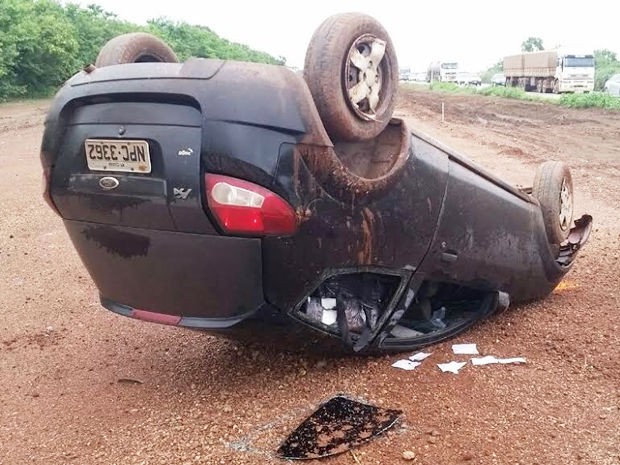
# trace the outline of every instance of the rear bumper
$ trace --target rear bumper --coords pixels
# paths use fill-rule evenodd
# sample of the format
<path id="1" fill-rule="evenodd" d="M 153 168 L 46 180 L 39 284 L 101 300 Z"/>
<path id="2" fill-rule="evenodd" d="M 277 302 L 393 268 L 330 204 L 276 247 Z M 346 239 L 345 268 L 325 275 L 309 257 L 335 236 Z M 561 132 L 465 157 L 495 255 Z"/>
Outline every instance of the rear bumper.
<path id="1" fill-rule="evenodd" d="M 229 328 L 254 315 L 259 309 L 252 310 L 244 314 L 221 318 L 213 317 L 197 317 L 174 315 L 136 309 L 126 305 L 120 304 L 101 296 L 100 300 L 103 307 L 111 311 L 120 315 L 145 321 L 162 324 L 176 326 L 199 329 L 209 329 L 216 330 Z"/>
<path id="2" fill-rule="evenodd" d="M 118 313 L 145 319 L 151 314 L 171 315 L 170 324 L 209 328 L 222 328 L 230 326 L 253 314 L 264 304 L 262 276 L 261 240 L 253 238 L 241 238 L 124 227 L 77 221 L 65 220 L 65 226 L 75 247 L 102 296 L 102 304 L 107 308 Z"/>

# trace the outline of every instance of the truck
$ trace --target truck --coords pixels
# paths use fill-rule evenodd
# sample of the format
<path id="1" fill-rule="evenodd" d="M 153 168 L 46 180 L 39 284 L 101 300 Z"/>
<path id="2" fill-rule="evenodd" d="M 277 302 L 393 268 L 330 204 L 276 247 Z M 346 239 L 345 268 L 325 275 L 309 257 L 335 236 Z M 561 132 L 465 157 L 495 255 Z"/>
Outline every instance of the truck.
<path id="1" fill-rule="evenodd" d="M 503 59 L 503 68 L 506 79 L 506 86 L 519 87 L 527 91 L 537 91 L 542 93 L 591 92 L 594 88 L 594 77 L 595 69 L 593 53 L 576 53 L 557 50 L 548 50 L 544 51 L 528 52 L 507 56 Z"/>
<path id="2" fill-rule="evenodd" d="M 432 62 L 429 66 L 427 72 L 427 82 L 439 81 L 442 82 L 457 82 L 458 63 L 454 61 L 439 61 L 437 62 Z"/>
<path id="3" fill-rule="evenodd" d="M 400 68 L 399 71 L 399 80 L 402 81 L 408 81 L 413 80 L 412 77 L 412 72 L 410 68 Z"/>

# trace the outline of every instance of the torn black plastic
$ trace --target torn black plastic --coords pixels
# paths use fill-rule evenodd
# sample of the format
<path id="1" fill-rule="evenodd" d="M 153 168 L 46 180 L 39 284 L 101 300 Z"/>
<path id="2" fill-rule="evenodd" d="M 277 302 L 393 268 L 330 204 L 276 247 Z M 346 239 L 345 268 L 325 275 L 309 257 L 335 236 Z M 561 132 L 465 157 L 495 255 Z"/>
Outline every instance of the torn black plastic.
<path id="1" fill-rule="evenodd" d="M 405 300 L 397 308 L 384 328 L 378 344 L 380 348 L 397 350 L 420 347 L 446 339 L 462 331 L 476 322 L 496 311 L 506 309 L 510 303 L 510 296 L 504 292 L 479 290 L 450 283 L 445 283 L 428 280 L 417 281 L 414 279 L 410 284 Z"/>
<path id="2" fill-rule="evenodd" d="M 384 321 L 384 316 L 401 282 L 401 277 L 393 275 L 367 272 L 334 275 L 324 280 L 307 298 L 300 308 L 298 314 L 304 321 L 342 338 L 345 343 L 350 346 L 357 352 L 367 347 Z"/>
<path id="3" fill-rule="evenodd" d="M 367 441 L 392 427 L 401 415 L 402 410 L 386 409 L 352 400 L 343 396 L 337 396 L 324 403 L 292 432 L 279 447 L 276 453 L 281 458 L 292 460 L 315 459 L 343 453 Z"/>
<path id="4" fill-rule="evenodd" d="M 574 259 L 577 253 L 580 249 L 588 240 L 592 227 L 592 216 L 588 215 L 584 215 L 575 221 L 575 226 L 571 229 L 567 240 L 562 244 L 560 246 L 558 257 L 556 260 L 560 265 L 565 266 L 569 265 Z"/>

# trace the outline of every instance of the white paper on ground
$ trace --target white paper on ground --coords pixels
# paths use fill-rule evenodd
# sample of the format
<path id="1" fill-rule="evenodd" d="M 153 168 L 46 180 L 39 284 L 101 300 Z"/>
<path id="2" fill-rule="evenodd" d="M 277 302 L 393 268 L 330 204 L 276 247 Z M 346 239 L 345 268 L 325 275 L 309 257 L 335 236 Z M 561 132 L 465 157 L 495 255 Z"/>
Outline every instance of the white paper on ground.
<path id="1" fill-rule="evenodd" d="M 322 298 L 321 301 L 321 305 L 324 309 L 329 310 L 333 310 L 336 306 L 337 302 L 335 298 Z"/>
<path id="2" fill-rule="evenodd" d="M 465 366 L 467 362 L 460 362 L 452 361 L 452 362 L 441 364 L 437 364 L 437 365 L 442 372 L 450 372 L 456 374 L 458 374 L 459 370 L 464 366 Z"/>
<path id="3" fill-rule="evenodd" d="M 499 364 L 522 363 L 526 363 L 526 359 L 522 357 L 506 358 L 497 358 L 494 356 L 486 356 L 479 358 L 472 358 L 471 361 L 472 365 L 482 365 L 495 364 L 499 363 Z"/>
<path id="4" fill-rule="evenodd" d="M 392 367 L 398 368 L 409 371 L 414 369 L 422 363 L 414 361 L 408 360 L 398 360 L 398 361 L 392 364 Z"/>
<path id="5" fill-rule="evenodd" d="M 413 361 L 422 361 L 431 355 L 432 353 L 419 352 L 407 358 L 410 360 Z"/>
<path id="6" fill-rule="evenodd" d="M 324 309 L 322 313 L 322 317 L 321 319 L 322 323 L 329 326 L 334 324 L 337 320 L 337 311 L 335 310 L 330 310 Z"/>
<path id="7" fill-rule="evenodd" d="M 453 352 L 454 354 L 465 355 L 478 355 L 479 353 L 476 344 L 470 343 L 466 343 L 468 344 L 453 344 L 452 346 Z"/>

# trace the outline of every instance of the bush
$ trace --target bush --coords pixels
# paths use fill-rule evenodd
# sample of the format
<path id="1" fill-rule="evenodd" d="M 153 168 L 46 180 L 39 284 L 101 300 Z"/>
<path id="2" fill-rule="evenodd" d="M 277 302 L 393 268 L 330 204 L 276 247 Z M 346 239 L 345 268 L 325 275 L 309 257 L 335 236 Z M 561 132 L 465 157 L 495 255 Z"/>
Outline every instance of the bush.
<path id="1" fill-rule="evenodd" d="M 595 62 L 595 83 L 594 90 L 599 91 L 603 91 L 605 82 L 614 74 L 620 73 L 620 62 L 617 60 L 616 53 L 607 49 L 594 50 Z"/>
<path id="2" fill-rule="evenodd" d="M 526 93 L 523 89 L 515 87 L 495 86 L 491 86 L 479 90 L 478 93 L 482 95 L 493 96 L 515 99 L 521 100 L 534 101 L 539 101 L 542 99 L 537 95 L 533 95 Z"/>
<path id="3" fill-rule="evenodd" d="M 0 74 L 4 83 L 0 88 L 0 100 L 23 95 L 38 96 L 48 94 L 76 70 L 77 63 L 76 59 L 78 44 L 74 27 L 66 17 L 63 9 L 59 4 L 51 0 L 28 1 L 24 0 L 5 0 L 0 5 L 0 56 Z"/>
<path id="4" fill-rule="evenodd" d="M 74 73 L 88 64 L 94 62 L 101 47 L 111 38 L 122 33 L 137 31 L 151 32 L 167 41 L 182 60 L 192 56 L 196 56 L 280 64 L 284 64 L 284 59 L 274 57 L 266 53 L 254 50 L 245 45 L 233 43 L 222 38 L 206 27 L 173 22 L 163 19 L 150 21 L 146 27 L 119 20 L 115 15 L 94 4 L 84 8 L 72 4 L 62 5 L 55 0 L 0 0 L 0 101 L 23 96 L 32 97 L 48 95 Z"/>
<path id="5" fill-rule="evenodd" d="M 499 86 L 491 86 L 483 88 L 479 88 L 470 86 L 459 86 L 453 83 L 439 82 L 435 82 L 430 85 L 430 89 L 433 91 L 452 93 L 471 94 L 476 94 L 488 96 L 492 96 L 515 99 L 533 101 L 538 101 L 541 99 L 536 95 L 531 95 L 519 88 Z"/>
<path id="6" fill-rule="evenodd" d="M 168 43 L 175 52 L 181 61 L 185 60 L 190 57 L 217 58 L 223 59 L 274 64 L 284 64 L 284 59 L 277 59 L 266 53 L 254 50 L 245 45 L 231 42 L 221 38 L 207 27 L 190 25 L 183 22 L 174 22 L 163 18 L 148 21 L 148 27 L 146 31 L 158 36 Z"/>
<path id="7" fill-rule="evenodd" d="M 464 91 L 464 88 L 457 85 L 457 84 L 450 82 L 432 81 L 429 87 L 430 89 L 436 91 L 451 92 L 456 93 Z"/>
<path id="8" fill-rule="evenodd" d="M 560 97 L 559 104 L 567 107 L 576 108 L 589 108 L 594 107 L 617 110 L 620 110 L 620 98 L 614 97 L 604 93 L 597 92 L 586 94 L 565 94 Z"/>
<path id="9" fill-rule="evenodd" d="M 79 38 L 76 59 L 79 69 L 91 63 L 94 63 L 101 47 L 109 40 L 118 35 L 143 29 L 127 22 L 118 20 L 114 14 L 104 11 L 99 5 L 90 5 L 85 8 L 81 8 L 77 5 L 72 4 L 68 4 L 65 8 L 64 12 L 67 18 L 73 26 L 75 30 L 75 36 Z"/>
<path id="10" fill-rule="evenodd" d="M 611 76 L 615 74 L 620 73 L 620 63 L 612 64 L 604 65 L 596 69 L 595 78 L 595 90 L 600 91 L 604 90 L 604 84 Z"/>

